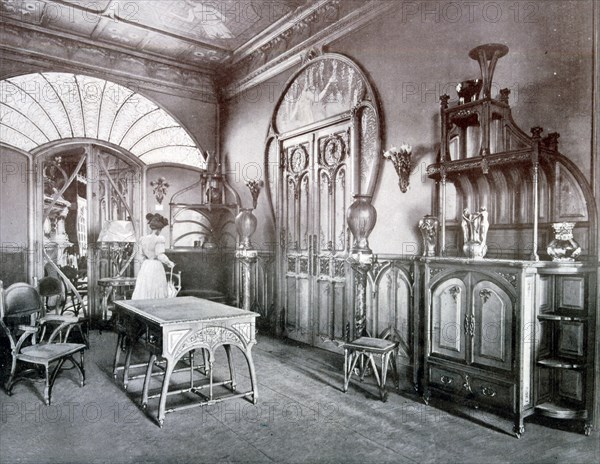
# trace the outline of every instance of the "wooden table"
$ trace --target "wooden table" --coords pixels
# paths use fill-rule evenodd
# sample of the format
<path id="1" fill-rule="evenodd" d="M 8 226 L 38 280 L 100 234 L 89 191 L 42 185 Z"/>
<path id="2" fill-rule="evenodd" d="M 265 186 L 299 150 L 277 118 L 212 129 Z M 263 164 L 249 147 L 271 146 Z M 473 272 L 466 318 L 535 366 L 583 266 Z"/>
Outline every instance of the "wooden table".
<path id="1" fill-rule="evenodd" d="M 255 320 L 258 314 L 215 302 L 194 297 L 146 300 L 123 300 L 115 302 L 115 310 L 119 325 L 129 339 L 128 359 L 134 343 L 142 343 L 151 352 L 144 382 L 142 405 L 146 408 L 148 401 L 148 390 L 153 368 L 157 358 L 166 360 L 161 391 L 157 418 L 158 425 L 162 428 L 166 413 L 195 406 L 208 405 L 228 399 L 244 397 L 256 404 L 258 396 L 255 370 L 251 352 L 252 346 L 256 343 L 255 332 Z M 169 383 L 177 361 L 195 350 L 202 350 L 208 357 L 205 372 L 208 378 L 208 384 L 195 386 L 192 378 L 190 387 L 174 391 L 169 391 Z M 238 346 L 247 360 L 251 383 L 251 391 L 236 393 L 235 376 L 231 359 L 231 346 Z M 230 380 L 213 384 L 213 368 L 215 349 L 221 346 L 225 348 L 230 365 Z M 166 410 L 166 403 L 168 395 L 188 392 L 196 393 L 201 400 L 192 404 Z M 213 398 L 213 385 L 229 385 L 231 393 L 217 398 Z M 121 340 L 118 340 L 115 354 L 114 371 L 116 376 L 119 357 Z M 127 381 L 129 364 L 127 359 L 124 369 L 124 380 Z M 202 389 L 208 389 L 208 394 L 203 394 Z"/>

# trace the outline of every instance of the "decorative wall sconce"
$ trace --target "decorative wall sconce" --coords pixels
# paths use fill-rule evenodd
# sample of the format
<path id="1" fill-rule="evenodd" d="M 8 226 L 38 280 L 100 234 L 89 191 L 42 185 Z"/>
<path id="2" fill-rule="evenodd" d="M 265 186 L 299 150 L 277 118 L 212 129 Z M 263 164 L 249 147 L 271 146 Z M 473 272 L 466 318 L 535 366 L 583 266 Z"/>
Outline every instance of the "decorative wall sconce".
<path id="1" fill-rule="evenodd" d="M 383 154 L 384 158 L 392 161 L 396 170 L 399 180 L 399 186 L 402 193 L 407 191 L 409 184 L 409 179 L 411 168 L 411 160 L 412 148 L 409 144 L 404 144 L 399 147 L 401 148 L 392 147 Z"/>
<path id="2" fill-rule="evenodd" d="M 263 181 L 255 180 L 247 180 L 246 185 L 249 189 L 252 196 L 253 202 L 253 209 L 256 209 L 257 205 L 258 198 L 260 193 L 260 191 L 263 185 Z"/>
<path id="3" fill-rule="evenodd" d="M 162 204 L 162 202 L 167 193 L 168 187 L 169 189 L 169 184 L 164 177 L 160 177 L 155 181 L 151 181 L 149 186 L 153 187 L 153 193 L 158 204 Z"/>

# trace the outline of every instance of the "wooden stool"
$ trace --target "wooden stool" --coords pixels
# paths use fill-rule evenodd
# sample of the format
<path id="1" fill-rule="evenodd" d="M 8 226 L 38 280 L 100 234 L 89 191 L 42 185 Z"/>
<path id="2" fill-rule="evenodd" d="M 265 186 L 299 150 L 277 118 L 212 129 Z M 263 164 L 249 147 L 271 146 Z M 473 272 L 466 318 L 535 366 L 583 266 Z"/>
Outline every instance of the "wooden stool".
<path id="1" fill-rule="evenodd" d="M 366 357 L 370 363 L 379 388 L 381 399 L 385 403 L 387 400 L 386 381 L 389 362 L 392 358 L 394 380 L 397 388 L 399 389 L 399 380 L 396 363 L 396 354 L 399 343 L 383 339 L 368 337 L 361 337 L 353 341 L 344 344 L 344 386 L 343 391 L 347 392 L 349 382 L 358 361 L 360 359 L 359 375 L 361 383 L 364 379 L 365 373 L 369 364 L 364 362 Z M 380 378 L 374 358 L 374 354 L 381 356 L 381 362 L 382 370 Z"/>

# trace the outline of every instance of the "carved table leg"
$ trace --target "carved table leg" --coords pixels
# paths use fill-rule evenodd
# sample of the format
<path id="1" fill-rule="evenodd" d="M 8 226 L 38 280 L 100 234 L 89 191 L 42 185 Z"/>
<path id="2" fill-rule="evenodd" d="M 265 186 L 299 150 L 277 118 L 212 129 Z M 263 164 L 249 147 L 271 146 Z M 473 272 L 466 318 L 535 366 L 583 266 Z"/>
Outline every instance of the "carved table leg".
<path id="1" fill-rule="evenodd" d="M 118 364 L 120 357 L 120 353 L 122 349 L 121 344 L 122 346 L 124 335 L 121 331 L 118 334 L 115 353 L 113 364 L 113 376 L 115 380 L 117 378 L 118 368 Z"/>
<path id="2" fill-rule="evenodd" d="M 133 348 L 133 343 L 129 343 L 131 344 L 128 346 L 125 358 L 124 368 L 123 381 L 124 388 L 126 391 L 128 387 L 129 375 L 129 369 L 131 361 L 132 354 Z"/>
<path id="3" fill-rule="evenodd" d="M 156 354 L 151 354 L 149 359 L 143 386 L 142 403 L 142 408 L 146 409 L 148 401 L 148 395 L 149 385 L 151 380 L 153 368 L 156 358 Z"/>
<path id="4" fill-rule="evenodd" d="M 257 404 L 258 399 L 257 382 L 255 369 L 252 355 L 251 350 L 251 346 L 246 349 L 246 357 L 248 365 L 250 375 L 252 391 L 253 391 L 253 401 L 252 399 L 253 404 Z"/>
<path id="5" fill-rule="evenodd" d="M 344 382 L 342 391 L 345 393 L 348 389 L 348 377 L 349 371 L 348 373 L 349 362 L 350 362 L 348 358 L 348 349 L 344 348 Z"/>
<path id="6" fill-rule="evenodd" d="M 190 388 L 194 388 L 194 366 L 195 350 L 191 350 L 189 353 L 189 358 L 190 368 L 189 373 L 190 371 Z"/>
<path id="7" fill-rule="evenodd" d="M 176 361 L 169 358 L 166 358 L 165 374 L 164 375 L 160 398 L 158 415 L 157 418 L 159 427 L 163 428 L 162 427 L 164 423 L 166 404 L 171 376 L 176 363 Z"/>
<path id="8" fill-rule="evenodd" d="M 235 371 L 235 367 L 233 363 L 233 358 L 232 354 L 231 345 L 224 345 L 224 348 L 226 352 L 229 367 L 231 384 L 231 390 L 234 391 L 236 390 Z"/>

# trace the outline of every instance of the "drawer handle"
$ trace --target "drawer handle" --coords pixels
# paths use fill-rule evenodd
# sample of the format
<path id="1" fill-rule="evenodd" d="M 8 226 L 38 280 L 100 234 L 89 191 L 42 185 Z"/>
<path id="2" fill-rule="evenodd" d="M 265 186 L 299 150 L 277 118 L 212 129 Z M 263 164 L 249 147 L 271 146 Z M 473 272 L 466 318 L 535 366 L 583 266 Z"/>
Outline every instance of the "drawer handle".
<path id="1" fill-rule="evenodd" d="M 445 375 L 442 375 L 440 379 L 441 383 L 445 385 L 449 385 L 452 384 L 453 380 L 453 379 Z"/>
<path id="2" fill-rule="evenodd" d="M 493 388 L 483 386 L 481 390 L 483 395 L 488 397 L 492 397 L 496 396 L 497 393 L 496 392 Z"/>

